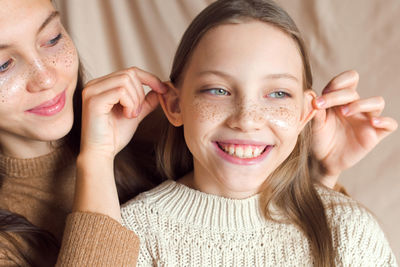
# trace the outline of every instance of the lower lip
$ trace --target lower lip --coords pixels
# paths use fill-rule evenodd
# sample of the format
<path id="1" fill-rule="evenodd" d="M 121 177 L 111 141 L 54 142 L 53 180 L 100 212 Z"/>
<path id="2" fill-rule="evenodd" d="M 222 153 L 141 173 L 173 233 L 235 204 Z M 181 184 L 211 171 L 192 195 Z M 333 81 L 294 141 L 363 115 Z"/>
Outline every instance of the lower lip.
<path id="1" fill-rule="evenodd" d="M 66 94 L 65 89 L 61 94 L 55 97 L 56 102 L 54 104 L 47 106 L 35 108 L 28 110 L 27 111 L 27 112 L 42 116 L 52 116 L 60 112 L 64 107 L 65 106 Z"/>
<path id="2" fill-rule="evenodd" d="M 262 154 L 257 157 L 253 158 L 243 158 L 235 157 L 229 154 L 228 154 L 221 149 L 216 142 L 213 142 L 214 145 L 217 151 L 217 154 L 220 156 L 225 160 L 231 163 L 239 165 L 252 165 L 257 164 L 265 159 L 268 155 L 271 150 L 272 150 L 273 146 L 267 146 L 265 150 Z"/>

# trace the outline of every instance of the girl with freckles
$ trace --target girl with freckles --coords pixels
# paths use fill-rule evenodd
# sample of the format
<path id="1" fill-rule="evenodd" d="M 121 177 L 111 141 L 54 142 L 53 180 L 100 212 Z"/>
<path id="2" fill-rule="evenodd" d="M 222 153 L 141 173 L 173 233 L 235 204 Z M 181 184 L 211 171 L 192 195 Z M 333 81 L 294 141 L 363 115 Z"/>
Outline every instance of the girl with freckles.
<path id="1" fill-rule="evenodd" d="M 147 159 L 145 152 L 133 146 L 135 153 L 125 150 L 112 162 L 116 154 L 124 146 L 132 148 L 130 140 L 139 122 L 158 104 L 157 95 L 167 92 L 164 84 L 155 76 L 136 68 L 123 70 L 98 78 L 83 85 L 78 56 L 75 46 L 60 22 L 60 17 L 50 0 L 0 0 L 0 261 L 0 266 L 54 266 L 55 262 L 60 266 L 135 266 L 139 240 L 136 233 L 121 226 L 119 204 L 154 184 L 147 175 L 147 170 L 152 170 L 152 161 Z M 289 134 L 296 124 L 297 113 L 302 107 L 297 101 L 286 103 L 280 92 L 275 94 L 265 86 L 262 99 L 270 101 L 264 106 L 255 95 L 242 94 L 244 88 L 259 86 L 245 84 L 247 77 L 241 81 L 232 79 L 233 84 L 210 81 L 214 88 L 204 88 L 183 103 L 193 103 L 193 114 L 200 123 L 211 123 L 208 127 L 214 134 L 214 149 L 233 151 L 231 156 L 236 160 L 249 161 L 257 155 L 267 155 L 262 147 L 268 144 L 272 154 L 280 142 L 279 138 Z M 381 121 L 380 127 L 367 121 L 363 130 L 356 128 L 353 123 L 335 124 L 339 108 L 348 107 L 354 115 L 382 111 L 383 106 L 369 105 L 367 109 L 357 108 L 357 103 L 370 103 L 371 99 L 359 100 L 355 90 L 358 78 L 355 72 L 346 72 L 334 78 L 320 98 L 326 105 L 319 108 L 313 129 L 313 152 L 319 164 L 324 166 L 326 172 L 316 179 L 333 188 L 341 171 L 349 167 L 362 158 L 385 136 L 394 130 L 396 124 L 388 118 L 374 116 Z M 193 171 L 191 157 L 179 133 L 174 139 L 179 142 L 176 147 L 167 137 L 165 144 L 175 151 L 172 157 L 165 155 L 163 176 L 178 178 Z M 271 130 L 264 137 L 241 133 L 240 127 L 233 127 L 229 132 L 212 130 L 219 122 L 235 116 L 256 124 L 268 124 Z M 375 138 L 369 138 L 361 147 L 346 148 L 346 144 L 355 141 L 338 130 L 344 127 L 361 135 L 367 130 L 376 134 Z M 78 151 L 82 108 L 84 114 L 82 148 L 76 165 Z M 332 150 L 329 145 L 332 135 L 343 141 Z M 145 97 L 141 84 L 150 85 L 154 91 Z M 286 77 L 266 77 L 268 82 L 286 81 Z M 232 100 L 223 100 L 225 92 L 239 94 Z M 182 165 L 170 170 L 168 164 L 177 163 L 182 155 Z M 259 172 L 256 164 L 246 164 L 254 172 Z M 165 95 L 165 100 L 172 99 L 174 90 Z M 175 87 L 184 92 L 184 87 L 173 81 Z M 230 135 L 236 143 L 223 142 Z M 240 140 L 260 142 L 240 144 Z M 345 155 L 348 159 L 344 164 L 341 160 Z M 75 181 L 77 193 L 74 206 Z M 204 75 L 208 79 L 220 77 Z M 204 147 L 200 141 L 195 147 Z M 192 177 L 182 181 L 191 182 Z M 270 99 L 279 99 L 276 103 Z"/>
<path id="2" fill-rule="evenodd" d="M 50 0 L 0 0 L 0 189 L 0 266 L 55 266 L 60 251 L 58 265 L 69 265 L 67 261 L 69 257 L 68 246 L 61 252 L 60 247 L 67 215 L 71 213 L 75 186 L 76 158 L 79 151 L 83 80 L 76 48 L 61 23 L 60 14 L 54 8 Z M 116 233 L 111 237 L 119 241 L 124 238 L 131 246 L 122 248 L 117 246 L 114 251 L 107 247 L 110 253 L 120 254 L 121 250 L 132 255 L 138 252 L 138 239 L 134 233 L 125 229 L 119 224 L 111 220 L 104 223 L 104 217 L 96 214 L 82 214 L 72 213 L 68 223 L 78 227 L 81 231 L 70 233 L 66 231 L 65 236 L 75 240 L 84 239 L 77 249 L 96 241 L 95 235 L 102 230 L 92 225 L 102 224 L 106 232 L 116 227 L 121 229 L 120 235 Z M 153 187 L 151 177 L 144 175 L 145 171 L 138 171 L 135 164 L 141 164 L 146 156 L 141 153 L 140 158 L 134 159 L 127 150 L 116 164 L 115 175 L 122 177 L 135 176 L 134 180 L 120 180 L 116 186 L 121 204 L 139 192 Z M 74 264 L 84 266 L 93 261 L 89 256 L 86 262 L 74 257 Z M 100 262 L 105 265 L 114 266 L 118 261 L 111 259 Z M 153 77 L 158 84 L 153 85 L 163 87 L 160 81 Z M 135 262 L 135 257 L 125 263 Z"/>
<path id="3" fill-rule="evenodd" d="M 74 210 L 106 214 L 137 234 L 140 240 L 138 266 L 396 266 L 395 258 L 383 232 L 374 218 L 365 208 L 344 195 L 330 189 L 310 174 L 309 157 L 311 147 L 323 146 L 323 142 L 311 145 L 312 130 L 331 136 L 324 123 L 332 123 L 332 114 L 318 109 L 324 98 L 317 98 L 312 89 L 312 77 L 308 57 L 298 29 L 285 11 L 270 0 L 219 0 L 210 5 L 197 16 L 186 31 L 176 52 L 167 92 L 160 94 L 153 91 L 138 101 L 121 98 L 120 90 L 100 90 L 94 86 L 89 86 L 84 90 L 82 144 L 77 163 L 78 177 Z M 110 187 L 113 175 L 113 158 L 128 140 L 129 130 L 135 131 L 137 125 L 130 121 L 143 118 L 142 114 L 155 107 L 158 100 L 161 104 L 166 118 L 164 131 L 159 141 L 157 162 L 162 175 L 168 179 L 157 187 L 140 195 L 123 205 L 120 212 Z M 376 110 L 353 110 L 362 125 L 373 125 Z M 352 103 L 359 99 L 353 87 L 344 86 Z M 381 138 L 389 133 L 386 129 L 375 129 L 375 138 Z M 113 108 L 117 104 L 121 106 L 124 117 L 118 116 Z M 396 129 L 396 122 L 389 118 L 378 118 L 390 124 Z M 335 155 L 346 148 L 337 146 L 329 155 Z M 337 96 L 339 91 L 328 87 L 326 91 Z M 320 158 L 328 157 L 325 150 L 317 153 Z M 309 122 L 315 117 L 316 130 Z M 350 132 L 353 127 L 344 126 Z M 343 112 L 341 119 L 347 120 Z M 126 88 L 135 92 L 136 88 Z"/>

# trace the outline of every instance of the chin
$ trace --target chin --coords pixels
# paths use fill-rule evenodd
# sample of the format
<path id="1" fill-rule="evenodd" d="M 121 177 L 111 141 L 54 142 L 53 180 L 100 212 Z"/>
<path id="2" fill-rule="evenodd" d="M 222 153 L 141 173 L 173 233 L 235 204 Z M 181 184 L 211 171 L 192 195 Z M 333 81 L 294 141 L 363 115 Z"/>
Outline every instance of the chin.
<path id="1" fill-rule="evenodd" d="M 59 118 L 54 122 L 43 122 L 41 126 L 38 126 L 39 129 L 36 130 L 36 139 L 49 142 L 52 141 L 57 141 L 65 137 L 70 131 L 73 125 L 73 114 L 68 115 L 62 117 L 64 118 Z"/>

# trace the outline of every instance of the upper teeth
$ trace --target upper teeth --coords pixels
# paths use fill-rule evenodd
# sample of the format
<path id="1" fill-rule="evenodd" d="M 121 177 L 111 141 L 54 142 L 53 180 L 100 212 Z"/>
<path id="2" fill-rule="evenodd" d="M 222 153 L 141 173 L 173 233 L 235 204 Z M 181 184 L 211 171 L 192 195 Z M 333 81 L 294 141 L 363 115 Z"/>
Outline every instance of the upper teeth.
<path id="1" fill-rule="evenodd" d="M 220 147 L 227 153 L 233 156 L 235 156 L 241 158 L 249 158 L 258 157 L 263 152 L 264 148 L 265 147 L 246 145 L 241 145 L 227 144 L 223 144 L 219 143 Z"/>

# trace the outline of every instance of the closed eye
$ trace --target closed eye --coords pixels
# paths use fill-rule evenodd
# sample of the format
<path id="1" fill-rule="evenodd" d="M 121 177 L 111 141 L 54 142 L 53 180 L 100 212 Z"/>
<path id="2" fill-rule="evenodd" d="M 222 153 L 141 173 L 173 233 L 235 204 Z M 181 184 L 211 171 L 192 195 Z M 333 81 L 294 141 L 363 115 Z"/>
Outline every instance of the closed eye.
<path id="1" fill-rule="evenodd" d="M 9 60 L 0 66 L 0 73 L 6 72 L 12 63 L 12 59 Z"/>
<path id="2" fill-rule="evenodd" d="M 50 40 L 46 43 L 46 47 L 47 46 L 51 47 L 56 45 L 62 37 L 62 34 L 61 33 L 59 34 L 54 38 Z"/>

